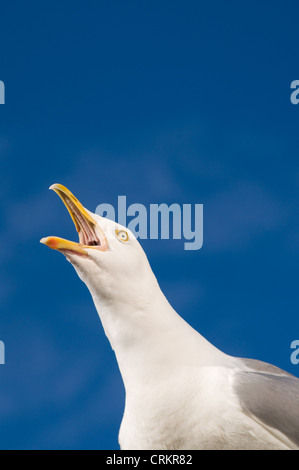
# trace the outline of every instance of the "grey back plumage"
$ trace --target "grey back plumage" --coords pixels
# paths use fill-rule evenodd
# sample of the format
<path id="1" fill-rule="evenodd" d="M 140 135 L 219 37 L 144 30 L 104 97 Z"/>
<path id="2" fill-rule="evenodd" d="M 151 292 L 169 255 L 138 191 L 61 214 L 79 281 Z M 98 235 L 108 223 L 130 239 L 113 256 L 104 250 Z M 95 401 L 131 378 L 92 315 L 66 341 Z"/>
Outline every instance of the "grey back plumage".
<path id="1" fill-rule="evenodd" d="M 278 430 L 290 439 L 293 443 L 299 447 L 299 379 L 296 377 L 274 366 L 259 361 L 247 359 L 241 360 L 246 367 L 246 369 L 237 372 L 234 386 L 242 407 L 246 413 L 252 415 L 267 425 Z"/>

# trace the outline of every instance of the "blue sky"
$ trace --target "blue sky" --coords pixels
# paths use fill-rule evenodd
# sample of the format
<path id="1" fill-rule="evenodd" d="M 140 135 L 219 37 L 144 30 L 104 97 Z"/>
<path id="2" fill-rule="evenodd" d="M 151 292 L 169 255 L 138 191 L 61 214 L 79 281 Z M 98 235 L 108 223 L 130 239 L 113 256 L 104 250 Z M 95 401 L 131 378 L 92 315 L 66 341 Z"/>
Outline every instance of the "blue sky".
<path id="1" fill-rule="evenodd" d="M 204 245 L 200 251 L 184 251 L 181 240 L 143 240 L 142 244 L 163 290 L 171 303 L 185 319 L 215 345 L 229 354 L 260 359 L 278 365 L 299 377 L 299 367 L 290 362 L 290 343 L 299 338 L 298 313 L 299 220 L 298 213 L 299 162 L 298 147 L 299 106 L 290 103 L 290 83 L 298 78 L 298 5 L 294 2 L 204 2 L 191 0 L 187 2 L 169 1 L 53 2 L 46 4 L 33 1 L 1 4 L 0 37 L 0 78 L 6 85 L 6 104 L 0 106 L 1 217 L 0 248 L 0 338 L 6 346 L 6 364 L 0 367 L 0 449 L 118 449 L 117 437 L 124 404 L 124 392 L 114 355 L 105 336 L 88 291 L 64 257 L 38 244 L 41 236 L 56 235 L 78 240 L 72 222 L 60 199 L 47 188 L 56 181 L 65 185 L 92 211 L 102 202 L 116 204 L 118 195 L 126 195 L 128 203 L 202 203 L 204 207 Z"/>

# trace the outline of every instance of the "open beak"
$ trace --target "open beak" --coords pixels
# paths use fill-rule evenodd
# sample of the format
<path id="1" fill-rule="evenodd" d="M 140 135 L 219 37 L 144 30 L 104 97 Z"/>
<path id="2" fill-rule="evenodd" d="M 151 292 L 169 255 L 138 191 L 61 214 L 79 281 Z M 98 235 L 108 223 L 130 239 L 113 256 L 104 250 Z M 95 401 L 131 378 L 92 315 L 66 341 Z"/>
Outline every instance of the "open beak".
<path id="1" fill-rule="evenodd" d="M 98 224 L 77 199 L 67 188 L 60 184 L 54 184 L 48 189 L 52 189 L 57 193 L 64 203 L 72 218 L 79 236 L 79 243 L 74 242 L 57 237 L 49 237 L 43 238 L 39 241 L 53 249 L 64 252 L 72 252 L 81 255 L 89 256 L 85 248 L 92 248 L 102 251 L 106 251 L 108 248 L 108 243 L 104 233 L 100 228 Z"/>

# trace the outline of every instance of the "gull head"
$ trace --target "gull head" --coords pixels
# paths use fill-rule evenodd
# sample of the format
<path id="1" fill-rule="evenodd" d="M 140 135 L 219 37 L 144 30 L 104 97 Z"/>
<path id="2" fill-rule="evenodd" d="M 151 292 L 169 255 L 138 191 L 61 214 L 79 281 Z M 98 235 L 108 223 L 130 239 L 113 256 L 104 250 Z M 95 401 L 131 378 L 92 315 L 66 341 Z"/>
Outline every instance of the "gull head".
<path id="1" fill-rule="evenodd" d="M 41 239 L 41 243 L 64 254 L 69 262 L 73 265 L 78 275 L 87 286 L 96 301 L 103 301 L 107 304 L 122 302 L 137 304 L 144 303 L 149 294 L 148 290 L 151 285 L 155 285 L 156 281 L 150 267 L 146 256 L 141 246 L 132 232 L 128 229 L 113 221 L 93 213 L 86 209 L 72 193 L 64 186 L 60 184 L 54 184 L 49 188 L 56 192 L 62 200 L 69 212 L 77 230 L 79 238 L 78 243 L 55 236 L 51 236 Z"/>

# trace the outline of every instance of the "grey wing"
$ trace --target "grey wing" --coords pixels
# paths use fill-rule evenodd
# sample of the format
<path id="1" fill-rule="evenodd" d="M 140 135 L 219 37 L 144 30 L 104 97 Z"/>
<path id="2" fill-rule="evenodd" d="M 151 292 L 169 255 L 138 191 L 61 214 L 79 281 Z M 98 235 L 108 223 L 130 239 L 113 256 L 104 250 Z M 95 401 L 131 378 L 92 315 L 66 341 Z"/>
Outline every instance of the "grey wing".
<path id="1" fill-rule="evenodd" d="M 236 379 L 234 383 L 234 387 L 244 411 L 254 416 L 268 426 L 278 430 L 290 439 L 295 445 L 299 447 L 299 379 L 296 377 L 274 366 L 258 361 L 245 359 L 241 361 L 250 369 L 237 371 Z"/>

